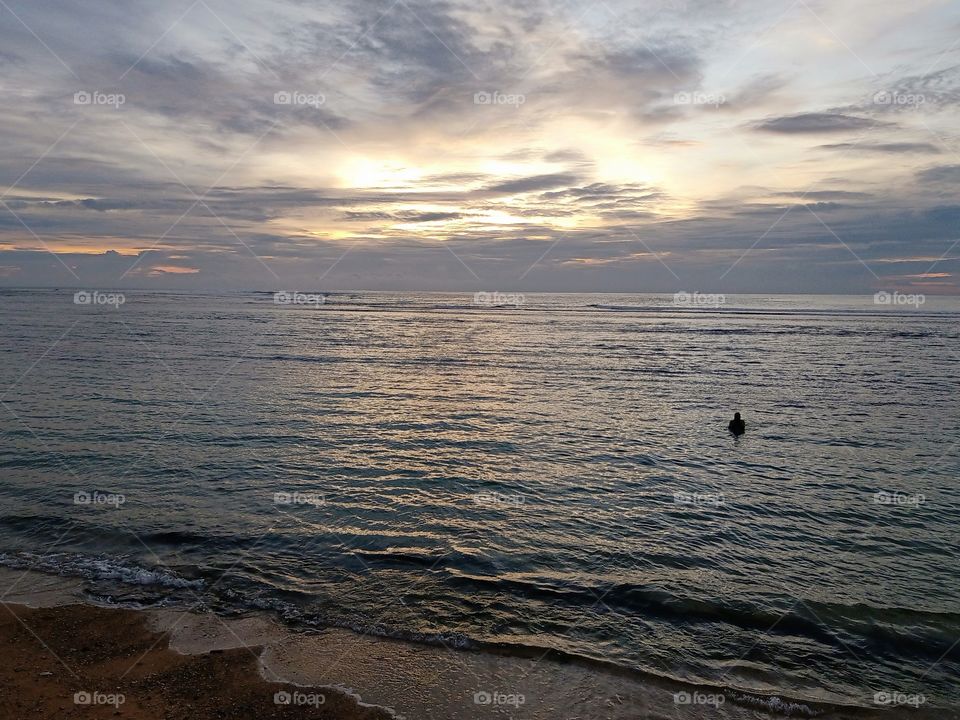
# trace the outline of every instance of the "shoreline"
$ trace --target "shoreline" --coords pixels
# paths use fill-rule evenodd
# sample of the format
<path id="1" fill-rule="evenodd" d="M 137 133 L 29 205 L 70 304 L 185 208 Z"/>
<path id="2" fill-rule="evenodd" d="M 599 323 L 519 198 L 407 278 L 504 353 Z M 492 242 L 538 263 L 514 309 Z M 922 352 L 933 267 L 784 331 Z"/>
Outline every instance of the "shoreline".
<path id="1" fill-rule="evenodd" d="M 18 577 L 16 583 L 3 582 L 9 593 L 26 578 L 26 587 L 2 601 L 0 647 L 17 669 L 0 671 L 1 684 L 14 688 L 14 708 L 0 710 L 0 717 L 102 716 L 148 720 L 170 717 L 163 708 L 189 706 L 193 718 L 291 717 L 370 720 L 442 717 L 453 720 L 496 717 L 594 719 L 647 717 L 741 719 L 790 717 L 857 718 L 950 716 L 950 711 L 906 708 L 903 712 L 799 702 L 650 678 L 641 680 L 602 665 L 554 657 L 443 648 L 401 640 L 363 635 L 339 627 L 297 632 L 262 612 L 227 617 L 178 609 L 133 609 L 93 604 L 82 596 L 83 581 L 31 572 L 0 574 Z M 95 708 L 75 705 L 73 693 L 124 694 L 125 703 Z M 276 692 L 287 692 L 292 699 L 315 704 L 295 706 L 274 703 Z M 677 692 L 695 700 L 685 705 L 674 702 Z"/>
<path id="2" fill-rule="evenodd" d="M 0 650 L 8 661 L 0 667 L 0 684 L 7 689 L 0 713 L 2 718 L 123 717 L 138 720 L 161 720 L 172 717 L 191 717 L 197 720 L 263 718 L 329 718 L 333 720 L 390 720 L 394 717 L 384 709 L 362 705 L 347 693 L 332 687 L 304 689 L 289 683 L 270 682 L 259 676 L 253 646 L 216 649 L 197 654 L 180 654 L 163 641 L 167 634 L 149 627 L 149 617 L 141 611 L 79 604 L 36 607 L 4 602 L 0 620 Z"/>

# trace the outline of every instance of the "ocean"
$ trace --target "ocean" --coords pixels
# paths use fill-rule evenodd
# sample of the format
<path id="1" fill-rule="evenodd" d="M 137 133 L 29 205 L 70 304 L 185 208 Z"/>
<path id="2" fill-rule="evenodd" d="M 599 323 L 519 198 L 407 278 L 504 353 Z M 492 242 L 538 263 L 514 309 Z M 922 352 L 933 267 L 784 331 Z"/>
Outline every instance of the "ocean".
<path id="1" fill-rule="evenodd" d="M 647 677 L 720 690 L 761 704 L 773 696 L 807 707 L 819 703 L 875 708 L 896 705 L 960 709 L 960 575 L 957 571 L 960 486 L 959 300 L 927 296 L 922 304 L 878 303 L 872 297 L 579 294 L 304 293 L 277 298 L 266 292 L 203 293 L 123 291 L 122 298 L 60 290 L 0 290 L 0 566 L 79 578 L 90 602 L 139 607 L 203 607 L 227 617 L 255 610 L 276 617 L 296 633 L 332 627 L 457 651 L 585 663 L 616 676 Z M 747 434 L 735 439 L 725 427 L 735 410 L 747 421 Z"/>

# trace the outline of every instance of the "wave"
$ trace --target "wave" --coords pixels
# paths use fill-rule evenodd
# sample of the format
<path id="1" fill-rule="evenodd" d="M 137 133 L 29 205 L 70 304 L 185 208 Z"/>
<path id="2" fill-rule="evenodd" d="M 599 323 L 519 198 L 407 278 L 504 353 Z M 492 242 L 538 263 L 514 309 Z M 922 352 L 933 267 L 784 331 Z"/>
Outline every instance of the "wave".
<path id="1" fill-rule="evenodd" d="M 409 548 L 376 550 L 358 548 L 352 551 L 355 555 L 372 561 L 376 561 L 407 565 L 412 564 L 431 568 L 435 566 L 446 556 L 442 553 L 426 551 L 418 552 Z"/>
<path id="2" fill-rule="evenodd" d="M 605 586 L 582 586 L 574 583 L 556 584 L 539 578 L 509 577 L 469 573 L 442 562 L 444 555 L 407 548 L 388 548 L 380 550 L 363 549 L 356 552 L 367 562 L 403 566 L 415 565 L 445 574 L 451 583 L 474 591 L 479 587 L 567 605 L 593 607 L 600 596 L 608 607 L 684 626 L 721 624 L 753 631 L 765 631 L 776 625 L 775 633 L 801 635 L 838 648 L 847 648 L 851 643 L 877 647 L 889 644 L 910 648 L 920 656 L 960 657 L 960 649 L 949 646 L 960 624 L 960 614 L 917 609 L 827 604 L 809 600 L 803 605 L 811 608 L 810 614 L 794 609 L 783 612 L 775 608 L 741 603 L 726 603 L 717 598 L 698 598 L 674 594 L 664 589 L 624 584 Z M 42 554 L 19 552 L 0 554 L 0 566 L 84 579 L 95 583 L 105 581 L 126 585 L 200 591 L 206 587 L 205 579 L 182 577 L 166 567 L 143 567 L 120 558 L 63 553 Z M 250 609 L 274 611 L 286 621 L 299 624 L 337 626 L 363 633 L 433 644 L 445 644 L 462 648 L 478 647 L 481 643 L 459 633 L 422 634 L 379 624 L 374 627 L 366 620 L 311 616 L 295 604 L 273 597 L 260 597 L 256 592 L 265 586 L 242 592 L 223 587 L 217 594 L 224 610 Z M 291 594 L 307 602 L 310 598 L 292 590 Z"/>
<path id="3" fill-rule="evenodd" d="M 594 606 L 598 598 L 603 598 L 604 605 L 649 619 L 662 619 L 676 626 L 705 626 L 719 623 L 725 626 L 780 635 L 795 635 L 812 639 L 840 650 L 847 650 L 852 645 L 878 651 L 889 646 L 910 650 L 918 657 L 937 659 L 960 658 L 960 648 L 954 644 L 960 624 L 960 616 L 956 613 L 855 605 L 829 605 L 811 600 L 796 605 L 790 598 L 784 598 L 784 608 L 724 602 L 719 598 L 700 598 L 678 595 L 663 589 L 624 584 L 605 586 L 556 585 L 537 578 L 509 578 L 474 575 L 443 567 L 453 583 L 472 587 L 483 586 L 546 601 L 586 607 Z"/>
<path id="4" fill-rule="evenodd" d="M 658 588 L 649 588 L 625 583 L 608 586 L 583 586 L 571 583 L 562 585 L 552 584 L 536 578 L 511 578 L 471 575 L 460 571 L 447 569 L 452 582 L 459 585 L 487 586 L 553 602 L 561 601 L 579 605 L 594 606 L 599 596 L 607 606 L 653 617 L 667 617 L 689 624 L 708 623 L 720 621 L 751 629 L 767 629 L 781 617 L 781 613 L 741 604 L 723 604 L 717 601 L 680 596 Z M 789 615 L 776 624 L 779 629 L 811 632 L 820 629 L 816 624 L 796 615 Z"/>
<path id="5" fill-rule="evenodd" d="M 823 710 L 812 707 L 808 704 L 789 700 L 785 700 L 778 696 L 765 696 L 746 693 L 739 693 L 734 691 L 730 693 L 731 699 L 738 703 L 757 707 L 767 711 L 790 717 L 799 715 L 809 717 L 815 717 L 822 714 Z"/>
<path id="6" fill-rule="evenodd" d="M 26 552 L 0 554 L 0 565 L 8 568 L 43 572 L 56 575 L 82 578 L 93 581 L 113 581 L 135 586 L 152 586 L 181 589 L 202 589 L 206 583 L 201 579 L 192 580 L 181 577 L 166 569 L 149 568 L 127 563 L 119 559 L 60 553 L 42 555 Z"/>

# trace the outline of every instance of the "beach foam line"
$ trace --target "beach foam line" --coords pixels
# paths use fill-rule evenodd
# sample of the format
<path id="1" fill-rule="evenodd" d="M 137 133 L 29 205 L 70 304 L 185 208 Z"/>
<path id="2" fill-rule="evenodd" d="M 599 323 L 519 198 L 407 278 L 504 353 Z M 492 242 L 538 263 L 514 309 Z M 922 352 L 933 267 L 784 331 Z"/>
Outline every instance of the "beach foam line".
<path id="1" fill-rule="evenodd" d="M 114 581 L 129 585 L 140 586 L 153 586 L 183 589 L 202 589 L 205 583 L 202 579 L 191 580 L 181 577 L 166 569 L 148 568 L 126 563 L 115 558 L 95 557 L 65 553 L 37 554 L 26 552 L 0 554 L 0 566 L 16 569 L 37 571 L 63 576 L 78 577 L 95 581 Z"/>
<path id="2" fill-rule="evenodd" d="M 736 702 L 754 706 L 785 716 L 798 716 L 815 717 L 824 713 L 803 703 L 782 699 L 778 696 L 763 696 L 744 693 L 730 692 L 731 698 Z"/>

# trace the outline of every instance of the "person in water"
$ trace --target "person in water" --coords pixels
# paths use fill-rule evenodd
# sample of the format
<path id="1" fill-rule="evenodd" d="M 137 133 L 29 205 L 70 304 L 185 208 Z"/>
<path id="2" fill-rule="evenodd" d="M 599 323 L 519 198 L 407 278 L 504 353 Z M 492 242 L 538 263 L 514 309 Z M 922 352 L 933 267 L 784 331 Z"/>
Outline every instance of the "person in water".
<path id="1" fill-rule="evenodd" d="M 730 432 L 737 436 L 741 435 L 745 433 L 745 421 L 741 419 L 740 413 L 736 412 L 733 419 L 729 422 L 728 428 Z"/>

